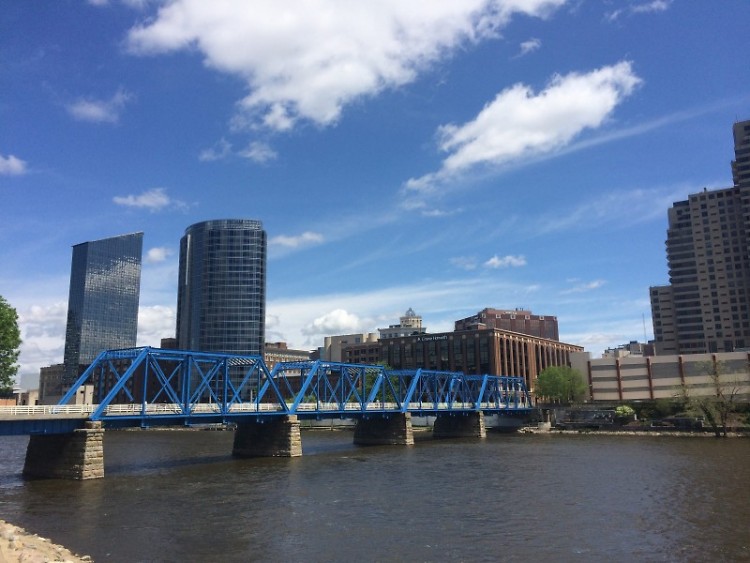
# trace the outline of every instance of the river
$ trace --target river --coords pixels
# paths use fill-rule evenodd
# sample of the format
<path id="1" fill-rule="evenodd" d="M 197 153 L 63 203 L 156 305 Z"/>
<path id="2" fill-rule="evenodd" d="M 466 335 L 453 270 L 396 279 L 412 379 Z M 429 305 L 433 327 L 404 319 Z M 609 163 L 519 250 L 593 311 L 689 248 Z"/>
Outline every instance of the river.
<path id="1" fill-rule="evenodd" d="M 292 459 L 232 459 L 232 432 L 200 431 L 106 432 L 105 437 L 105 479 L 85 482 L 25 481 L 20 476 L 27 437 L 0 437 L 0 517 L 100 562 L 191 561 L 211 562 L 290 561 L 750 561 L 750 440 L 678 437 L 530 435 L 490 433 L 486 440 L 432 440 L 429 433 L 418 433 L 413 447 L 353 447 L 351 430 L 303 431 L 303 457 Z"/>

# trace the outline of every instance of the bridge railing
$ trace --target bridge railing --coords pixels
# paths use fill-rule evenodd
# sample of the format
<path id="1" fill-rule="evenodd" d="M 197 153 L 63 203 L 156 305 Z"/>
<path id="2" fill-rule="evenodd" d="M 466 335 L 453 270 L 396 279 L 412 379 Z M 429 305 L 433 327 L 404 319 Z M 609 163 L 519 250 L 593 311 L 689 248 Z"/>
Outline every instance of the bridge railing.
<path id="1" fill-rule="evenodd" d="M 4 415 L 11 416 L 42 416 L 63 414 L 87 416 L 94 412 L 97 405 L 87 404 L 81 404 L 79 405 L 27 405 L 5 406 L 0 406 L 0 418 Z"/>

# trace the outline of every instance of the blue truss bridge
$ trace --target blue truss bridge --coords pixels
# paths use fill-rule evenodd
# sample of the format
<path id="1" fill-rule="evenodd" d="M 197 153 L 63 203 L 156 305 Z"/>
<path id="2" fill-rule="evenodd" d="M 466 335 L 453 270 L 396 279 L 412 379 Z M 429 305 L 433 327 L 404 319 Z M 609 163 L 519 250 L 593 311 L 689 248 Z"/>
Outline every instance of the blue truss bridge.
<path id="1" fill-rule="evenodd" d="M 58 406 L 0 407 L 0 435 L 30 434 L 23 474 L 32 477 L 79 479 L 99 478 L 104 476 L 103 439 L 104 429 L 177 425 L 235 424 L 233 455 L 237 457 L 281 456 L 290 457 L 302 455 L 299 419 L 355 418 L 354 443 L 362 445 L 414 445 L 411 416 L 434 416 L 433 437 L 486 437 L 484 415 L 524 419 L 534 409 L 523 378 L 426 370 L 393 371 L 382 366 L 315 361 L 277 363 L 270 372 L 261 357 L 150 348 L 150 347 L 103 351 L 62 398 Z M 69 404 L 81 393 L 94 396 L 90 404 Z"/>
<path id="2" fill-rule="evenodd" d="M 146 347 L 103 351 L 80 377 L 56 406 L 15 408 L 17 424 L 13 429 L 7 420 L 0 420 L 0 434 L 68 432 L 84 420 L 101 421 L 106 428 L 183 424 L 187 425 L 236 422 L 243 419 L 295 415 L 301 419 L 344 418 L 401 413 L 424 415 L 481 411 L 486 414 L 526 414 L 533 408 L 523 378 L 426 370 L 392 371 L 380 365 L 364 365 L 317 361 L 278 363 L 270 372 L 261 357 L 160 349 Z M 68 405 L 86 384 L 94 387 L 94 405 Z"/>

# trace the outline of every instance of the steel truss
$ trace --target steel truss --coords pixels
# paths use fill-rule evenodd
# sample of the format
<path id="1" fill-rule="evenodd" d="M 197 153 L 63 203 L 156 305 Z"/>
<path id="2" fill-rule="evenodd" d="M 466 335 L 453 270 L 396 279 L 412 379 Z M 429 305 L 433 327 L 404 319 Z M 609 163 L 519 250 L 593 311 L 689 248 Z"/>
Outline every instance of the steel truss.
<path id="1" fill-rule="evenodd" d="M 107 426 L 124 426 L 162 424 L 195 424 L 217 422 L 235 422 L 243 418 L 294 415 L 304 418 L 354 417 L 370 414 L 466 412 L 481 411 L 490 414 L 527 412 L 533 408 L 523 378 L 424 370 L 390 371 L 383 366 L 314 361 L 278 363 L 270 372 L 261 357 L 160 349 L 146 347 L 102 352 L 86 370 L 61 400 L 59 405 L 66 405 L 83 385 L 93 385 L 96 405 L 90 419 L 106 421 Z"/>

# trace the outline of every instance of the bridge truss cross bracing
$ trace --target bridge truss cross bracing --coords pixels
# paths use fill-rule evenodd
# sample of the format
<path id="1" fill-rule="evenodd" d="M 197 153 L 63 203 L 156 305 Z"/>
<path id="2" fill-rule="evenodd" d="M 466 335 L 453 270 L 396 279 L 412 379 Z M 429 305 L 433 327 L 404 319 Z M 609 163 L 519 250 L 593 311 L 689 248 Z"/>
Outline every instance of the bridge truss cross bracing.
<path id="1" fill-rule="evenodd" d="M 242 356 L 214 353 L 146 348 L 103 351 L 60 401 L 59 406 L 67 405 L 83 385 L 94 385 L 94 404 L 89 420 L 102 421 L 107 427 L 238 422 L 251 416 L 257 419 L 286 415 L 296 415 L 300 418 L 353 418 L 400 413 L 427 415 L 481 411 L 487 414 L 524 414 L 533 408 L 523 378 L 424 370 L 390 371 L 379 365 L 364 365 L 317 361 L 278 363 L 270 372 L 260 356 Z"/>

